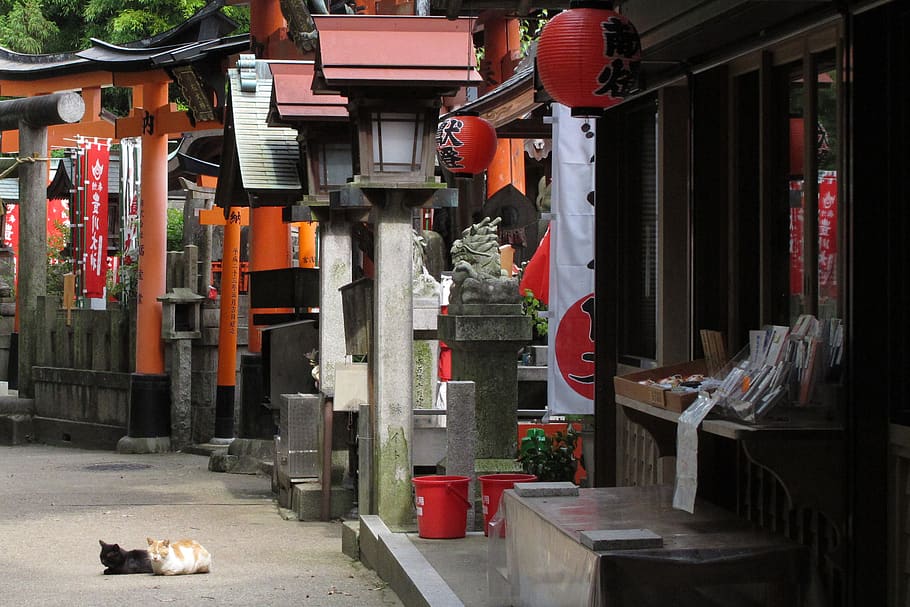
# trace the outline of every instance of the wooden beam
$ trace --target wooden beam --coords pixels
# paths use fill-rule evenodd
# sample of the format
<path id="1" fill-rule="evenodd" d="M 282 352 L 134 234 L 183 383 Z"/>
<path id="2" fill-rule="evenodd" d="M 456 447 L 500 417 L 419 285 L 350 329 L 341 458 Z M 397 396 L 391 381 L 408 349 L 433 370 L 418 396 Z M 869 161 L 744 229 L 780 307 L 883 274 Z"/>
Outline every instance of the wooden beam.
<path id="1" fill-rule="evenodd" d="M 197 122 L 194 126 L 190 121 L 187 112 L 178 110 L 175 104 L 171 103 L 150 113 L 154 118 L 153 128 L 155 133 L 181 133 L 203 130 L 220 129 L 224 127 L 220 121 L 207 121 Z M 116 133 L 115 138 L 134 137 L 142 135 L 146 117 L 146 111 L 142 108 L 134 108 L 132 116 L 116 119 Z"/>
<path id="2" fill-rule="evenodd" d="M 48 144 L 50 148 L 74 147 L 74 138 L 78 136 L 115 139 L 114 125 L 103 120 L 75 123 L 48 127 Z M 16 153 L 19 149 L 19 130 L 8 130 L 2 132 L 2 138 L 0 138 L 0 153 Z"/>
<path id="3" fill-rule="evenodd" d="M 153 71 L 135 72 L 118 72 L 113 75 L 113 85 L 120 87 L 135 87 L 155 83 L 169 83 L 173 79 L 163 70 L 151 70 Z"/>
<path id="4" fill-rule="evenodd" d="M 28 97 L 53 92 L 76 91 L 88 88 L 109 86 L 113 85 L 114 75 L 110 72 L 93 72 L 76 74 L 24 81 L 16 80 L 0 80 L 0 95 L 12 97 Z"/>

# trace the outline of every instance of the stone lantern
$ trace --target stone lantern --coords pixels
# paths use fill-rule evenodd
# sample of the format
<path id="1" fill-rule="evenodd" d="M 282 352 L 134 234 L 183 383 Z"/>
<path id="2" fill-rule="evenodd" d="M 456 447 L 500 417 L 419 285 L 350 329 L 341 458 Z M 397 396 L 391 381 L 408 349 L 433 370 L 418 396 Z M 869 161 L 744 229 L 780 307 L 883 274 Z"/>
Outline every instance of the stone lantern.
<path id="1" fill-rule="evenodd" d="M 435 136 L 442 96 L 453 95 L 461 87 L 482 81 L 474 66 L 471 19 L 449 19 L 432 17 L 349 15 L 313 15 L 318 37 L 313 92 L 340 94 L 348 98 L 348 110 L 357 131 L 353 181 L 330 194 L 330 210 L 365 209 L 373 222 L 376 272 L 373 287 L 373 337 L 371 419 L 373 442 L 372 478 L 361 480 L 373 486 L 372 504 L 361 504 L 361 512 L 377 512 L 390 528 L 403 529 L 413 527 L 411 468 L 413 388 L 413 324 L 411 262 L 413 209 L 425 206 L 457 206 L 457 194 L 434 176 Z"/>

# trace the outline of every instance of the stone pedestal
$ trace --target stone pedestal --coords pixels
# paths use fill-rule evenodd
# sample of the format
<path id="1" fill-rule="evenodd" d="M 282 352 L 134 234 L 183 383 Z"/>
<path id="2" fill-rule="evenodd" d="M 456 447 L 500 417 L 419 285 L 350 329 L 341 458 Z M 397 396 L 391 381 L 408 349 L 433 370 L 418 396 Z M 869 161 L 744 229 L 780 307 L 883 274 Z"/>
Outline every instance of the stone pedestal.
<path id="1" fill-rule="evenodd" d="M 452 378 L 462 381 L 474 381 L 476 388 L 476 405 L 475 420 L 477 432 L 475 459 L 494 460 L 515 460 L 517 447 L 517 399 L 518 391 L 517 368 L 518 351 L 531 340 L 531 323 L 529 318 L 521 313 L 521 304 L 476 304 L 468 305 L 450 306 L 448 315 L 439 315 L 439 338 L 452 349 Z"/>

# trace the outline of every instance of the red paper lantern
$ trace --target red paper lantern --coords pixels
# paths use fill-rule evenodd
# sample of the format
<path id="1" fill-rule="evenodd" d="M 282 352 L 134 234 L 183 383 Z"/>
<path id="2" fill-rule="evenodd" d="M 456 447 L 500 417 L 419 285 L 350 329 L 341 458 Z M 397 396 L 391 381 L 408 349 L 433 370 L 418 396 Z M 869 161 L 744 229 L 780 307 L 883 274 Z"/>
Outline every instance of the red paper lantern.
<path id="1" fill-rule="evenodd" d="M 452 116 L 438 123 L 436 137 L 437 154 L 441 165 L 457 176 L 472 176 L 484 172 L 492 161 L 497 149 L 497 137 L 495 129 L 491 123 L 472 112 Z"/>
<path id="2" fill-rule="evenodd" d="M 610 2 L 573 1 L 568 10 L 562 12 L 547 23 L 540 35 L 537 48 L 537 68 L 542 85 L 553 99 L 573 109 L 573 114 L 593 116 L 601 114 L 603 109 L 616 105 L 637 89 L 641 57 L 640 39 L 635 28 L 627 18 L 612 10 Z"/>

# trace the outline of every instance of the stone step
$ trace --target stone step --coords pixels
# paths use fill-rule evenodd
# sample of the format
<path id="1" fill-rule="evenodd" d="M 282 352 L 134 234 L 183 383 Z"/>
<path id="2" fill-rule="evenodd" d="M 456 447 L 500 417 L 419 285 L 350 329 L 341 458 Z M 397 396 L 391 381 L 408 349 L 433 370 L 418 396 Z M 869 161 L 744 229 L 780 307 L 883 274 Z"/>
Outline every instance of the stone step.
<path id="1" fill-rule="evenodd" d="M 6 414 L 0 415 L 0 445 L 15 446 L 29 443 L 35 441 L 35 432 L 32 414 L 17 414 Z"/>

